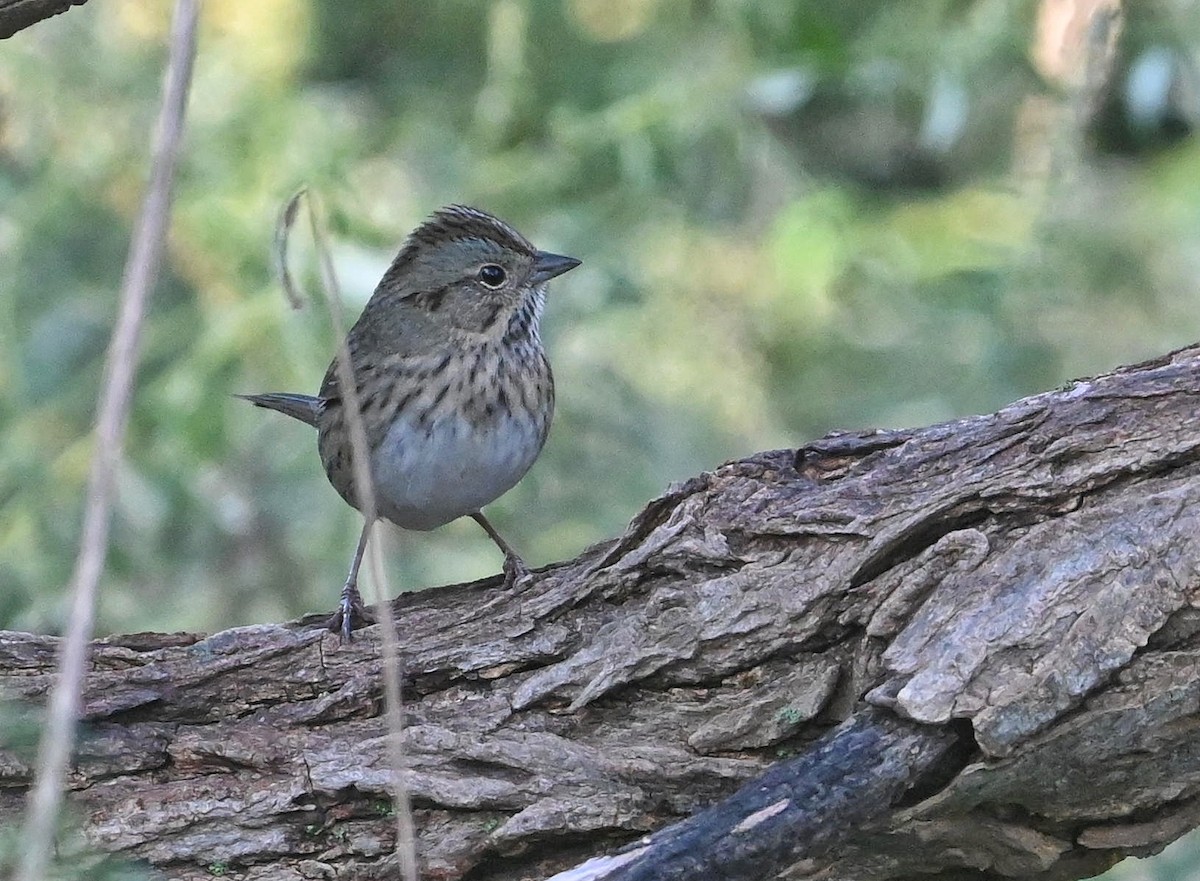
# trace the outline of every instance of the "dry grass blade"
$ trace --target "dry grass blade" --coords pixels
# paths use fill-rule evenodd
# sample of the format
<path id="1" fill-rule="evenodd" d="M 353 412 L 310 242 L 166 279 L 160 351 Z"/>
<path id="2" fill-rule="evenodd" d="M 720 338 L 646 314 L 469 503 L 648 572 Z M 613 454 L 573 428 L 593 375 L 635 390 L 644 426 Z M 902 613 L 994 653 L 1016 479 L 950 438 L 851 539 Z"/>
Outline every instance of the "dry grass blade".
<path id="1" fill-rule="evenodd" d="M 340 342 L 336 355 L 337 373 L 350 434 L 355 491 L 366 523 L 373 523 L 376 516 L 375 492 L 368 465 L 369 452 L 353 370 L 347 345 L 341 294 L 314 196 L 306 189 L 301 189 L 289 199 L 281 212 L 276 231 L 276 256 L 279 261 L 281 281 L 290 302 L 297 307 L 303 304 L 286 263 L 287 245 L 302 200 L 307 203 L 311 229 L 332 326 Z M 378 541 L 369 541 L 368 563 L 376 593 L 375 609 L 381 629 L 389 762 L 392 769 L 393 798 L 397 828 L 396 858 L 404 881 L 418 881 L 415 847 L 415 832 L 408 792 L 404 777 L 403 723 L 399 649 L 387 582 Z"/>
<path id="2" fill-rule="evenodd" d="M 284 293 L 291 307 L 296 310 L 304 308 L 304 299 L 299 290 L 291 273 L 288 258 L 288 248 L 291 231 L 295 223 L 300 205 L 307 193 L 307 188 L 301 188 L 288 199 L 281 211 L 276 226 L 274 241 L 274 253 L 277 270 Z"/>
<path id="3" fill-rule="evenodd" d="M 138 346 L 146 301 L 158 274 L 169 218 L 171 187 L 177 163 L 195 54 L 200 0 L 178 0 L 174 12 L 166 80 L 155 136 L 150 181 L 130 247 L 121 284 L 119 313 L 108 353 L 99 403 L 93 456 L 81 532 L 81 542 L 72 577 L 70 619 L 59 662 L 59 676 L 54 687 L 39 746 L 36 781 L 29 798 L 23 834 L 24 849 L 16 878 L 20 881 L 43 881 L 49 864 L 67 764 L 73 745 L 82 683 L 94 619 L 95 595 L 106 560 L 115 473 L 120 461 L 136 368 Z"/>

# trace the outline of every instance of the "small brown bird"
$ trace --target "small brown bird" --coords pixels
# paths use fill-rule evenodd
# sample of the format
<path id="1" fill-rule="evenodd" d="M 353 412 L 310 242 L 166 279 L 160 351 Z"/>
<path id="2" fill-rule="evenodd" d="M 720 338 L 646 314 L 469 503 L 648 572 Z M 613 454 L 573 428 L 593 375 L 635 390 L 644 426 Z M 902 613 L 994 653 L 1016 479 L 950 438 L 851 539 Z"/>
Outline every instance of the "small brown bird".
<path id="1" fill-rule="evenodd" d="M 467 514 L 477 521 L 505 555 L 506 586 L 528 573 L 525 564 L 482 514 L 481 509 L 514 486 L 534 463 L 546 439 L 554 407 L 554 381 L 539 334 L 547 282 L 581 264 L 578 259 L 540 251 L 508 224 L 481 210 L 457 205 L 440 209 L 410 235 L 346 337 L 369 451 L 377 515 L 407 529 L 430 530 Z M 242 396 L 258 406 L 280 411 L 318 429 L 318 453 L 330 482 L 348 504 L 361 510 L 353 478 L 350 432 L 333 360 L 317 395 L 274 393 Z M 372 523 L 363 526 L 337 610 L 328 625 L 348 640 L 355 625 L 367 620 L 356 581 Z"/>

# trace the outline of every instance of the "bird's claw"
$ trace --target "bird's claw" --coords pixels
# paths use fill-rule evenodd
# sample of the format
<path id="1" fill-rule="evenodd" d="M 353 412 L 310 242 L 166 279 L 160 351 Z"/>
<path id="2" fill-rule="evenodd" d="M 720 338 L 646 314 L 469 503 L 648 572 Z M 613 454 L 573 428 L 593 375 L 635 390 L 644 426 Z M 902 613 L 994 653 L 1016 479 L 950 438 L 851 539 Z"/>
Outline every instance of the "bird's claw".
<path id="1" fill-rule="evenodd" d="M 328 620 L 326 626 L 331 632 L 339 634 L 343 642 L 351 642 L 353 630 L 375 623 L 375 618 L 367 611 L 356 585 L 348 583 L 343 589 L 337 610 Z"/>
<path id="2" fill-rule="evenodd" d="M 507 590 L 519 585 L 532 577 L 531 572 L 521 558 L 513 554 L 507 554 L 503 566 L 503 572 L 505 577 L 503 587 Z"/>

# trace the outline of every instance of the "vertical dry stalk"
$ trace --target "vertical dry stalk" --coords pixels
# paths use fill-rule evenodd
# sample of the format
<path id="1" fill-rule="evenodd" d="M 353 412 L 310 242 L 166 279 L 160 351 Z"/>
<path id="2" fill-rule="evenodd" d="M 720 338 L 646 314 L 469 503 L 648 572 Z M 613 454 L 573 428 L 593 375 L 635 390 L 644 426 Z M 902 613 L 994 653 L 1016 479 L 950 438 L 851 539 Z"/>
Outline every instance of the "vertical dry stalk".
<path id="1" fill-rule="evenodd" d="M 393 798 L 396 821 L 396 855 L 404 881 L 417 881 L 418 875 L 415 851 L 415 833 L 407 787 L 404 778 L 403 724 L 399 650 L 387 583 L 378 541 L 368 540 L 369 565 L 376 596 L 375 608 L 382 633 L 383 666 L 389 761 L 392 771 Z M 338 381 L 347 416 L 352 449 L 353 474 L 356 496 L 362 503 L 361 512 L 369 525 L 376 519 L 375 493 L 369 469 L 369 452 L 342 314 L 342 299 L 314 197 L 308 191 L 301 191 L 292 198 L 284 212 L 285 221 L 294 218 L 295 207 L 301 197 L 307 197 L 309 219 L 332 325 L 339 344 L 336 356 Z M 291 286 L 285 275 L 285 289 Z M 289 291 L 289 298 L 294 300 L 294 294 Z"/>
<path id="2" fill-rule="evenodd" d="M 68 760 L 73 746 L 82 683 L 93 626 L 96 591 L 106 558 L 115 474 L 120 462 L 135 376 L 139 338 L 146 302 L 156 279 L 168 225 L 172 183 L 177 163 L 195 54 L 199 0 L 178 0 L 174 11 L 165 86 L 155 132 L 150 181 L 130 247 L 121 284 L 119 313 L 108 352 L 98 410 L 94 451 L 83 518 L 81 542 L 71 581 L 72 606 L 55 684 L 39 746 L 36 780 L 28 801 L 23 838 L 24 850 L 17 876 L 20 881 L 42 881 L 48 867 Z"/>

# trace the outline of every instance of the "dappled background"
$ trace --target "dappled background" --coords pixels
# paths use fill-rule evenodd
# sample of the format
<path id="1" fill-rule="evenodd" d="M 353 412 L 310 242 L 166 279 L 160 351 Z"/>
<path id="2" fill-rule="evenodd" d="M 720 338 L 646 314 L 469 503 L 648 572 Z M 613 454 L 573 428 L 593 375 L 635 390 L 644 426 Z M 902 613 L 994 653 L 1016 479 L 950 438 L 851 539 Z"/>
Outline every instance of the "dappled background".
<path id="1" fill-rule="evenodd" d="M 558 380 L 559 413 L 544 455 L 523 483 L 488 510 L 533 566 L 553 562 L 612 535 L 669 482 L 760 449 L 801 444 L 832 430 L 919 425 L 974 413 L 1200 339 L 1200 147 L 1191 136 L 1200 91 L 1190 57 L 1200 39 L 1200 15 L 1186 2 L 1138 2 L 1121 21 L 1103 0 L 916 0 L 854 3 L 687 0 L 534 0 L 322 3 L 315 0 L 208 0 L 165 272 L 152 302 L 97 629 L 211 630 L 331 608 L 360 523 L 324 480 L 310 429 L 231 398 L 237 392 L 316 389 L 336 344 L 321 303 L 292 312 L 273 274 L 271 243 L 278 208 L 302 184 L 322 200 L 351 320 L 408 230 L 441 204 L 466 201 L 507 218 L 541 247 L 581 257 L 585 265 L 553 286 L 544 332 Z M 0 627 L 56 632 L 62 627 L 90 451 L 89 431 L 131 223 L 143 189 L 169 15 L 167 2 L 104 0 L 43 23 L 4 43 L 0 52 Z M 404 590 L 498 573 L 499 554 L 469 521 L 426 534 L 388 534 L 390 584 Z M 300 234 L 293 245 L 296 270 L 317 297 L 311 244 Z M 1126 872 L 1188 878 L 1180 858 Z"/>
<path id="2" fill-rule="evenodd" d="M 1087 69 L 1104 39 L 1080 30 L 1089 3 L 930 2 L 836 4 L 657 0 L 525 0 L 332 4 L 294 0 L 208 3 L 165 273 L 151 307 L 98 629 L 215 629 L 327 608 L 339 586 L 359 523 L 324 480 L 307 428 L 232 399 L 233 392 L 316 389 L 335 345 L 322 304 L 290 311 L 275 280 L 270 243 L 279 206 L 299 185 L 311 186 L 325 205 L 349 310 L 360 308 L 406 232 L 439 205 L 460 200 L 500 213 L 543 247 L 582 257 L 586 265 L 554 286 L 544 331 L 559 381 L 559 413 L 545 453 L 525 482 L 492 507 L 499 526 L 535 565 L 555 561 L 618 532 L 643 503 L 677 479 L 760 449 L 799 444 L 835 429 L 917 425 L 985 411 L 1073 378 L 1166 351 L 1200 337 L 1200 150 L 1189 137 L 1191 71 L 1181 64 L 1200 31 L 1196 15 L 1164 4 L 1125 26 L 1120 53 L 1166 52 L 1171 94 L 1098 129 Z M 0 506 L 0 625 L 46 631 L 60 628 L 90 447 L 88 432 L 131 219 L 142 194 L 169 4 L 106 0 L 44 23 L 6 42 L 0 55 Z M 498 572 L 496 550 L 469 521 L 428 534 L 390 536 L 392 583 L 405 590 Z M 308 240 L 296 239 L 295 266 L 319 297 Z"/>
<path id="3" fill-rule="evenodd" d="M 360 308 L 406 232 L 438 205 L 461 200 L 500 213 L 544 247 L 579 256 L 586 265 L 554 285 L 545 330 L 559 384 L 559 413 L 545 454 L 526 480 L 492 508 L 499 526 L 535 565 L 558 560 L 611 535 L 669 482 L 759 449 L 799 444 L 835 429 L 915 425 L 986 411 L 1073 378 L 1166 351 L 1200 337 L 1200 150 L 1189 136 L 1195 80 L 1185 61 L 1200 31 L 1195 11 L 1150 3 L 1124 28 L 1109 92 L 1134 97 L 1139 60 L 1156 51 L 1170 90 L 1103 118 L 1104 95 L 1087 71 L 1106 41 L 1079 24 L 1091 3 L 931 2 L 833 4 L 659 0 L 525 0 L 333 4 L 292 0 L 208 3 L 165 275 L 153 300 L 99 619 L 100 631 L 224 627 L 328 608 L 342 577 L 359 521 L 325 482 L 307 428 L 232 399 L 233 392 L 316 389 L 335 345 L 322 304 L 291 312 L 272 271 L 271 240 L 278 207 L 301 184 L 315 189 L 326 208 L 349 310 Z M 44 23 L 6 42 L 0 55 L 0 506 L 0 625 L 52 632 L 60 628 L 90 446 L 88 432 L 131 219 L 142 191 L 169 5 L 107 0 Z M 473 524 L 460 522 L 434 533 L 391 538 L 392 583 L 407 589 L 498 572 L 499 556 Z M 311 246 L 298 237 L 294 262 L 316 297 Z"/>

